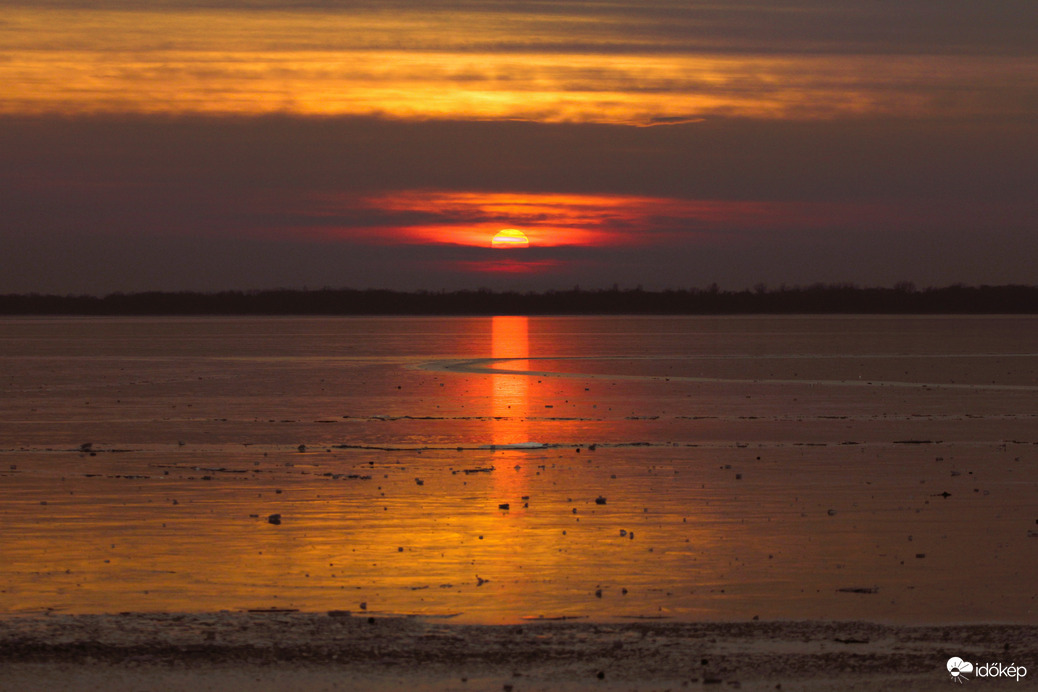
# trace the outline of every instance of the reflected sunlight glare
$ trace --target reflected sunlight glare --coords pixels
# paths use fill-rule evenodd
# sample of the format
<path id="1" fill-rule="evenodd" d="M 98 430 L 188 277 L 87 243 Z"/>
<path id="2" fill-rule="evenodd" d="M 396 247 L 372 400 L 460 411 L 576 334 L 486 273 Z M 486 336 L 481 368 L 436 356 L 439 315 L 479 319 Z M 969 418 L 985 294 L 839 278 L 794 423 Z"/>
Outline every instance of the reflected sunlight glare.
<path id="1" fill-rule="evenodd" d="M 524 375 L 496 374 L 490 376 L 492 391 L 492 444 L 497 445 L 519 444 L 528 442 L 527 420 L 529 416 L 529 377 Z M 494 316 L 492 320 L 492 358 L 521 359 L 508 362 L 508 369 L 529 370 L 529 361 L 524 359 L 529 358 L 528 318 L 524 316 Z"/>

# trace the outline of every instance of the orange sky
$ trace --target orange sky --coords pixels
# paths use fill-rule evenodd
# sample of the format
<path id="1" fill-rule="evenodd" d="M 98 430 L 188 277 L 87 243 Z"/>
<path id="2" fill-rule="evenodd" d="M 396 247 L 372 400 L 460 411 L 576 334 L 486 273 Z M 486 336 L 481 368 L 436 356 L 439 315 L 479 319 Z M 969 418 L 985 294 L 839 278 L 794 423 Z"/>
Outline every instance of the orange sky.
<path id="1" fill-rule="evenodd" d="M 331 285 L 426 288 L 480 286 L 494 272 L 516 289 L 631 282 L 654 286 L 851 281 L 865 283 L 1035 283 L 1036 209 L 1038 86 L 1038 4 L 1029 0 L 868 3 L 852 0 L 729 1 L 640 0 L 504 3 L 493 0 L 309 0 L 305 4 L 265 0 L 10 0 L 0 15 L 0 256 L 11 258 L 0 291 L 83 291 Z M 516 227 L 529 236 L 531 247 L 507 259 L 487 253 L 494 233 Z"/>

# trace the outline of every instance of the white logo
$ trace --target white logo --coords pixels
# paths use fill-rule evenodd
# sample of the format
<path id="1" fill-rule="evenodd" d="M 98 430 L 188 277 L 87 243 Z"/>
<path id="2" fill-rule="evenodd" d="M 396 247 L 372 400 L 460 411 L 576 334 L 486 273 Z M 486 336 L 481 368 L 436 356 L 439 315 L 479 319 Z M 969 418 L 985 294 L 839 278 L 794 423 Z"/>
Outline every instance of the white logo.
<path id="1" fill-rule="evenodd" d="M 963 680 L 970 679 L 963 674 L 967 673 L 972 673 L 974 668 L 972 663 L 965 661 L 958 657 L 951 657 L 947 663 L 947 668 L 953 680 L 961 684 Z"/>
<path id="2" fill-rule="evenodd" d="M 1014 662 L 1008 666 L 998 663 L 973 664 L 958 657 L 953 657 L 948 659 L 946 667 L 953 681 L 961 684 L 964 680 L 968 681 L 967 673 L 975 674 L 975 678 L 997 678 L 1001 677 L 1014 678 L 1018 681 L 1027 675 L 1027 668 L 1023 666 L 1016 666 Z"/>

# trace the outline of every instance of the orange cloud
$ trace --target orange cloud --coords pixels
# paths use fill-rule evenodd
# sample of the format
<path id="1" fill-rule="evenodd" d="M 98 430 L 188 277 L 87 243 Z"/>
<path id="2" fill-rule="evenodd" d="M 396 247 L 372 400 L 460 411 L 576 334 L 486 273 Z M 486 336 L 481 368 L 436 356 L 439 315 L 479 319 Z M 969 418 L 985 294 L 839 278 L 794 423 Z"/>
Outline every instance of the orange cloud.
<path id="1" fill-rule="evenodd" d="M 427 12 L 399 7 L 394 10 L 240 12 L 198 9 L 117 11 L 7 9 L 0 32 L 5 48 L 0 74 L 4 90 L 0 113 L 87 113 L 372 115 L 408 119 L 517 119 L 551 122 L 595 122 L 646 125 L 689 121 L 704 117 L 815 118 L 870 114 L 931 115 L 954 110 L 966 113 L 1031 112 L 1026 92 L 1034 87 L 1038 58 L 1023 56 L 1012 59 L 949 55 L 888 55 L 739 49 L 700 36 L 695 42 L 652 26 L 632 34 L 632 17 L 537 15 L 520 12 Z M 998 93 L 962 88 L 965 84 L 998 85 Z"/>

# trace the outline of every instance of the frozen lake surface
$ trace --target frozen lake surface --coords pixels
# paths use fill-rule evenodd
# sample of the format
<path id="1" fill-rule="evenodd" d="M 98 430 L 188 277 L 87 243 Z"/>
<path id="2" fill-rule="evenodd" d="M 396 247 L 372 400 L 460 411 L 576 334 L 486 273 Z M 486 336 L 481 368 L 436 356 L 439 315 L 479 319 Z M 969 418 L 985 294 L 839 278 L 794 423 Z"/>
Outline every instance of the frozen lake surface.
<path id="1" fill-rule="evenodd" d="M 769 619 L 861 619 L 896 623 L 1037 622 L 1038 609 L 1038 319 L 1031 317 L 122 318 L 6 319 L 0 322 L 0 551 L 0 613 L 278 609 L 454 617 L 460 622 L 495 623 L 537 618 L 722 620 Z"/>

